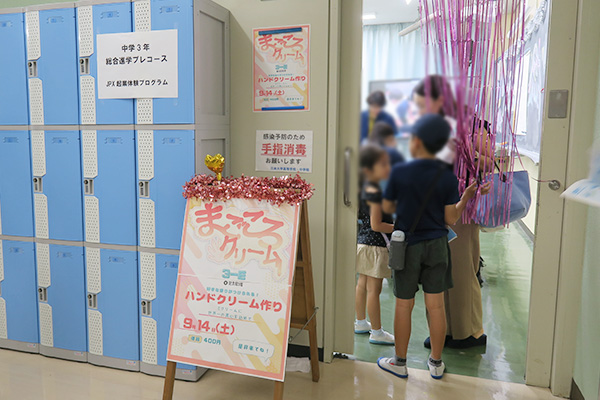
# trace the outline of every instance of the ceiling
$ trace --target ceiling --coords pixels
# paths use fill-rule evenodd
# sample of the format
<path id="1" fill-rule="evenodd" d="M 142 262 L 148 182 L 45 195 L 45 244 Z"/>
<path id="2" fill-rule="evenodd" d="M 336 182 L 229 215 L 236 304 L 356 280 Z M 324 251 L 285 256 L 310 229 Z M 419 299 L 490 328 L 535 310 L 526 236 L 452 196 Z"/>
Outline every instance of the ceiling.
<path id="1" fill-rule="evenodd" d="M 407 4 L 407 0 L 368 0 L 363 0 L 363 15 L 375 14 L 376 19 L 362 20 L 365 25 L 385 24 L 407 22 L 413 22 L 418 19 L 419 15 L 418 10 L 419 0 L 408 0 L 411 4 Z"/>

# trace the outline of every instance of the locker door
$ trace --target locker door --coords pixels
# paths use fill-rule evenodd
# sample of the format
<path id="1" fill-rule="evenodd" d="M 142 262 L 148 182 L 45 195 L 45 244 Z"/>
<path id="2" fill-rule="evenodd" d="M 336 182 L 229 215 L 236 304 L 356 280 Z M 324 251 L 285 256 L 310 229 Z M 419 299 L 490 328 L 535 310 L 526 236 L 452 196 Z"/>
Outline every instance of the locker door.
<path id="1" fill-rule="evenodd" d="M 85 217 L 85 238 L 87 242 L 135 246 L 137 242 L 137 215 L 134 132 L 123 130 L 107 131 L 85 130 L 81 132 L 82 138 L 83 182 Z"/>
<path id="2" fill-rule="evenodd" d="M 178 255 L 139 252 L 140 274 L 141 320 L 141 371 L 153 375 L 164 375 L 171 320 L 178 268 Z M 185 380 L 197 380 L 206 370 L 192 366 L 178 363 L 176 377 Z"/>
<path id="3" fill-rule="evenodd" d="M 194 176 L 194 132 L 190 130 L 166 130 L 144 131 L 137 131 L 139 195 L 139 246 L 146 247 L 168 249 L 179 249 L 180 245 L 185 207 L 185 200 L 182 195 L 184 183 Z"/>
<path id="4" fill-rule="evenodd" d="M 107 62 L 103 60 L 97 60 L 96 49 L 96 35 L 100 34 L 132 32 L 132 23 L 131 2 L 122 2 L 124 3 L 105 4 L 90 6 L 81 6 L 77 8 L 78 36 L 79 40 L 80 92 L 80 116 L 82 124 L 134 124 L 134 99 L 97 99 L 97 72 L 98 62 Z"/>
<path id="5" fill-rule="evenodd" d="M 29 131 L 0 131 L 0 234 L 16 236 L 32 237 L 34 233 L 33 226 L 33 205 L 32 200 L 30 146 L 29 139 Z"/>
<path id="6" fill-rule="evenodd" d="M 178 29 L 178 98 L 137 99 L 137 124 L 194 124 L 194 37 L 193 14 L 193 0 L 143 0 L 134 2 L 135 11 L 134 15 L 136 31 Z"/>
<path id="7" fill-rule="evenodd" d="M 57 9 L 34 11 L 27 11 L 26 20 L 29 84 L 30 120 L 31 125 L 79 125 L 78 82 L 78 60 L 76 42 L 77 34 L 75 26 L 75 12 L 74 8 Z"/>
<path id="8" fill-rule="evenodd" d="M 32 158 L 34 181 L 34 201 L 36 237 L 41 238 L 59 240 L 83 241 L 83 211 L 82 202 L 80 146 L 79 131 L 32 131 Z"/>
<path id="9" fill-rule="evenodd" d="M 38 352 L 39 335 L 38 328 L 35 261 L 34 256 L 34 244 L 30 242 L 0 240 L 0 347 L 11 348 L 23 351 Z"/>
<path id="10" fill-rule="evenodd" d="M 4 94 L 0 97 L 0 125 L 27 125 L 29 120 L 28 109 L 26 60 L 25 49 L 24 16 L 21 12 L 12 14 L 0 14 L 0 53 L 2 56 L 2 63 L 0 63 L 0 86 Z"/>
<path id="11" fill-rule="evenodd" d="M 39 311 L 40 317 L 40 353 L 51 356 L 80 361 L 87 361 L 87 339 L 85 277 L 83 251 L 83 247 L 36 243 L 37 250 Z"/>
<path id="12" fill-rule="evenodd" d="M 128 370 L 139 371 L 139 334 L 138 305 L 138 281 L 137 252 L 94 248 L 86 248 L 86 258 L 88 298 L 89 362 Z"/>

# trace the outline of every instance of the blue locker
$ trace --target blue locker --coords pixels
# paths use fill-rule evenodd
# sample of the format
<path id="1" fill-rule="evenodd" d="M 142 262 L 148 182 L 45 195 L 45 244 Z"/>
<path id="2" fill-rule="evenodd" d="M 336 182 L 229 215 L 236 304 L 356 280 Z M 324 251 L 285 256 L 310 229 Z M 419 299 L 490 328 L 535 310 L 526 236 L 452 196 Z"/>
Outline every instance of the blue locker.
<path id="1" fill-rule="evenodd" d="M 38 286 L 40 338 L 40 353 L 49 356 L 79 361 L 87 361 L 87 335 L 86 312 L 85 272 L 83 247 L 41 243 L 37 242 L 36 247 L 38 278 Z"/>
<path id="2" fill-rule="evenodd" d="M 27 88 L 27 73 L 24 67 L 26 64 L 25 43 L 24 16 L 22 13 L 14 13 L 10 14 L 0 14 L 0 53 L 2 56 L 2 61 L 0 64 L 0 86 L 2 89 L 2 96 L 0 96 L 0 125 L 27 125 L 29 122 Z"/>
<path id="3" fill-rule="evenodd" d="M 78 60 L 76 41 L 77 37 L 74 8 L 55 9 L 26 12 L 27 49 L 28 59 L 30 125 L 79 125 Z"/>
<path id="4" fill-rule="evenodd" d="M 98 131 L 94 130 L 83 130 L 81 134 L 82 144 L 83 178 L 85 218 L 85 238 L 87 242 L 133 246 L 137 245 L 136 169 L 134 131 L 130 130 Z"/>
<path id="5" fill-rule="evenodd" d="M 140 370 L 147 374 L 164 376 L 167 360 L 166 360 L 171 321 L 178 269 L 178 256 L 170 254 L 150 253 L 140 252 L 139 258 L 140 262 L 140 283 L 141 319 L 140 323 L 141 345 L 141 361 Z M 176 375 L 177 379 L 197 381 L 206 370 L 202 368 L 178 363 Z"/>
<path id="6" fill-rule="evenodd" d="M 32 191 L 31 182 L 32 177 L 31 165 L 29 131 L 0 131 L 0 234 L 6 235 L 30 237 L 34 236 Z"/>
<path id="7" fill-rule="evenodd" d="M 194 130 L 156 130 L 154 131 L 137 131 L 138 158 L 139 234 L 139 246 L 146 247 L 168 249 L 179 249 L 180 245 L 186 202 L 182 195 L 182 186 L 193 177 L 195 169 L 194 156 Z"/>
<path id="8" fill-rule="evenodd" d="M 193 0 L 150 0 L 150 27 L 152 31 L 178 29 L 178 98 L 159 98 L 153 99 L 152 111 L 153 115 L 150 120 L 140 118 L 140 104 L 138 100 L 138 111 L 136 123 L 173 124 L 194 124 L 195 99 L 194 94 L 194 41 Z M 149 18 L 143 13 L 137 12 L 135 18 Z M 135 7 L 140 6 L 135 2 Z"/>
<path id="9" fill-rule="evenodd" d="M 80 65 L 80 116 L 82 124 L 134 124 L 134 99 L 98 99 L 97 72 L 98 63 L 106 60 L 97 60 L 96 49 L 96 38 L 97 34 L 122 33 L 132 32 L 132 22 L 131 3 L 127 2 L 106 4 L 78 7 L 77 13 Z"/>
<path id="10" fill-rule="evenodd" d="M 34 190 L 34 208 L 36 237 L 45 239 L 79 241 L 83 241 L 83 208 L 82 204 L 80 140 L 79 131 L 32 131 L 31 135 Z"/>
<path id="11" fill-rule="evenodd" d="M 35 263 L 34 242 L 0 240 L 0 347 L 38 353 L 39 341 L 37 299 L 36 292 L 37 288 Z"/>
<path id="12" fill-rule="evenodd" d="M 135 371 L 139 371 L 139 358 L 138 264 L 136 251 L 128 251 L 94 248 L 87 247 L 86 252 L 86 260 L 88 300 L 88 342 L 89 346 L 88 363 Z"/>

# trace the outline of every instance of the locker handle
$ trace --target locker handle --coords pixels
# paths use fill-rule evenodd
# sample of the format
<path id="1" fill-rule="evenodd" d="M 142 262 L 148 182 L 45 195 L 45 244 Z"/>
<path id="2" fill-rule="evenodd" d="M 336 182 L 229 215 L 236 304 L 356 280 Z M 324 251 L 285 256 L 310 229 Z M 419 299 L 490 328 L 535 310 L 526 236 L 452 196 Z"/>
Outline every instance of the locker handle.
<path id="1" fill-rule="evenodd" d="M 88 299 L 88 307 L 93 309 L 97 309 L 97 295 L 95 294 L 89 293 L 87 297 Z"/>
<path id="2" fill-rule="evenodd" d="M 89 57 L 84 57 L 80 58 L 80 74 L 83 75 L 89 75 L 90 73 L 90 62 Z"/>
<path id="3" fill-rule="evenodd" d="M 34 177 L 33 180 L 33 186 L 34 192 L 38 193 L 42 193 L 43 191 L 42 177 Z"/>
<path id="4" fill-rule="evenodd" d="M 38 290 L 39 301 L 47 302 L 47 288 L 39 287 Z"/>
<path id="5" fill-rule="evenodd" d="M 38 75 L 37 65 L 37 61 L 28 61 L 27 66 L 28 73 L 28 77 L 32 78 L 33 77 L 37 77 Z"/>
<path id="6" fill-rule="evenodd" d="M 152 314 L 152 308 L 151 303 L 153 302 L 146 300 L 142 300 L 141 303 L 141 312 L 143 316 L 151 316 Z"/>
<path id="7" fill-rule="evenodd" d="M 147 181 L 140 181 L 139 184 L 139 193 L 140 197 L 148 198 L 150 197 L 149 190 L 149 182 Z"/>
<path id="8" fill-rule="evenodd" d="M 94 195 L 94 180 L 92 179 L 87 178 L 83 180 L 84 188 L 84 194 L 87 195 Z"/>
<path id="9" fill-rule="evenodd" d="M 343 197 L 343 202 L 346 207 L 351 207 L 352 205 L 349 194 L 350 190 L 350 178 L 351 180 L 350 174 L 351 164 L 352 148 L 346 147 L 344 154 L 344 174 Z"/>

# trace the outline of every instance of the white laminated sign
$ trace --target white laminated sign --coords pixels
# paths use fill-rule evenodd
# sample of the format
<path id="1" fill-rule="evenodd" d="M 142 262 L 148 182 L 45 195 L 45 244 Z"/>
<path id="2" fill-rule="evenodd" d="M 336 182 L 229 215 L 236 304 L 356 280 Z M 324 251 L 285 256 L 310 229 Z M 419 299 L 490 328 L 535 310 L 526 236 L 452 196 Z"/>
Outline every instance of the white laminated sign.
<path id="1" fill-rule="evenodd" d="M 178 98 L 178 60 L 177 29 L 167 30 L 127 33 L 105 34 L 97 35 L 98 95 L 99 99 L 124 98 Z"/>

